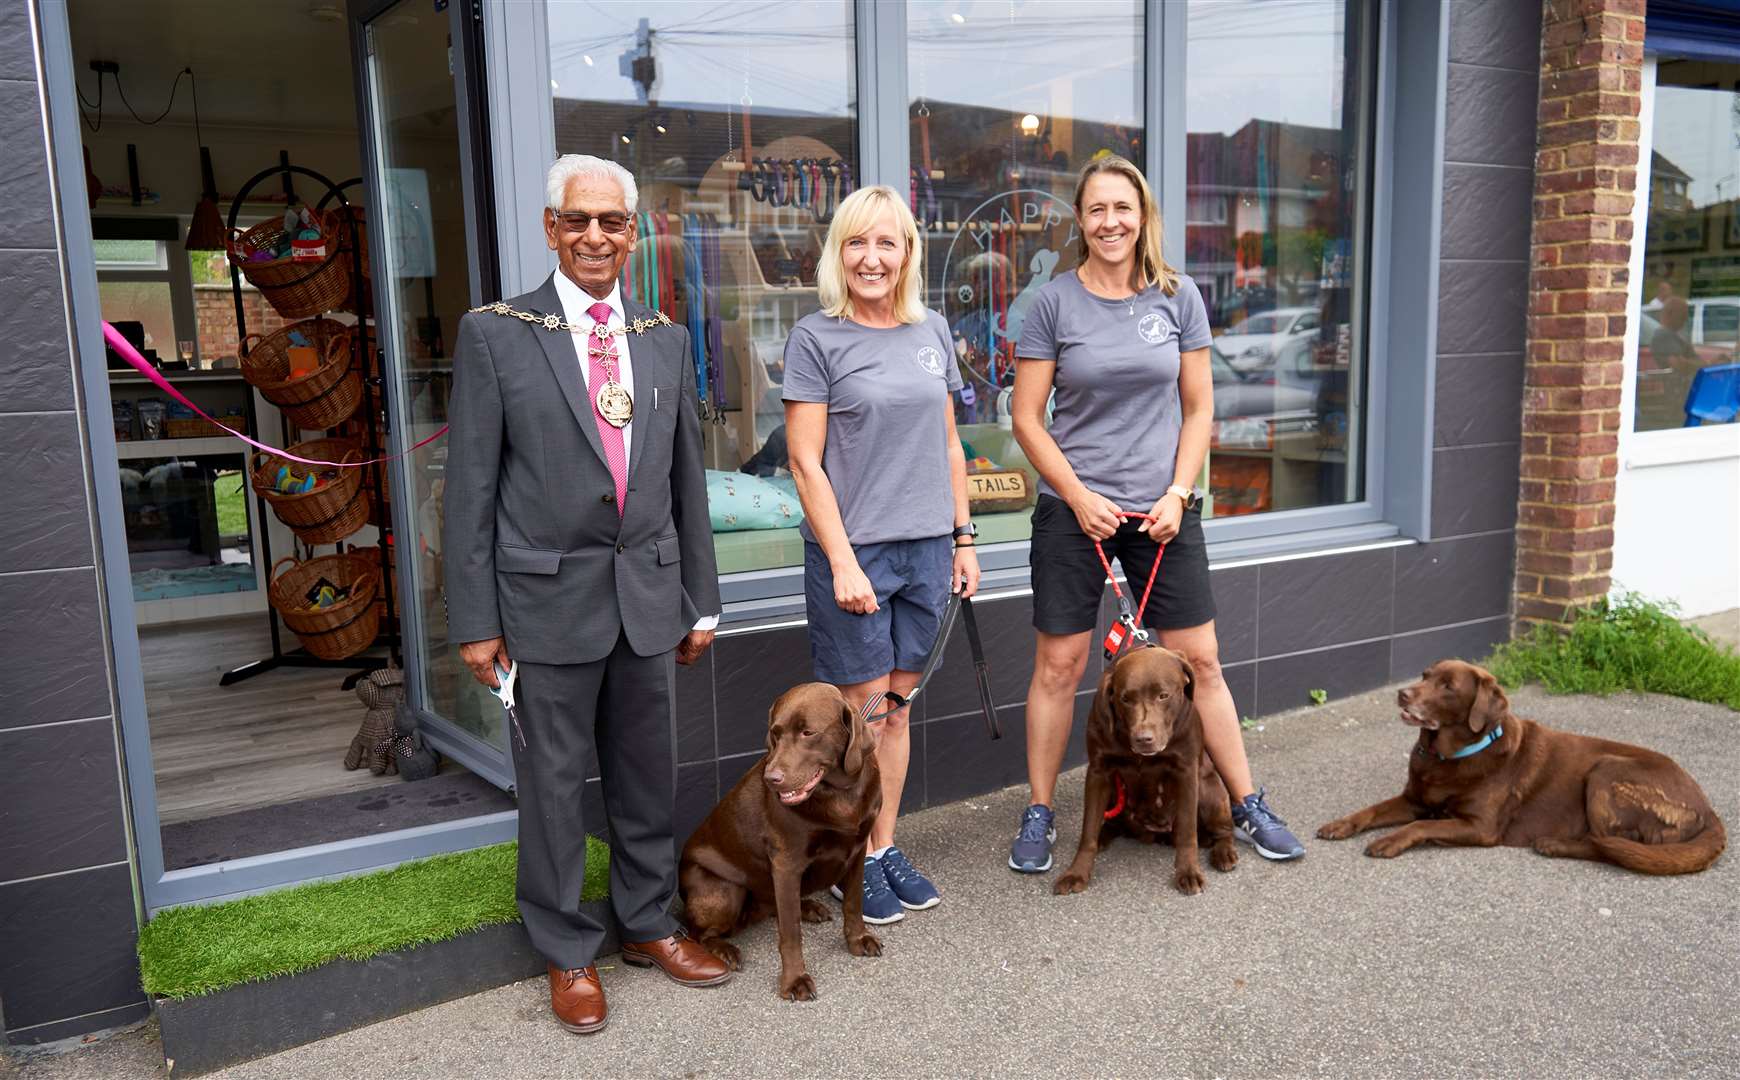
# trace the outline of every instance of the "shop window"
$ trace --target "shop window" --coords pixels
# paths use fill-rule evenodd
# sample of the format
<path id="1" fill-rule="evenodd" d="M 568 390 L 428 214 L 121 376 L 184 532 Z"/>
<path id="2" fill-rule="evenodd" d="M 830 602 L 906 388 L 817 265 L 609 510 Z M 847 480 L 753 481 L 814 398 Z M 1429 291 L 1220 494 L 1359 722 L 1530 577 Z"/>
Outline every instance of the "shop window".
<path id="1" fill-rule="evenodd" d="M 1213 515 L 1218 517 L 1347 503 L 1362 498 L 1363 394 L 1367 362 L 1364 310 L 1374 13 L 1368 3 L 1321 0 L 1279 4 L 1189 1 L 1186 17 L 1186 270 L 1197 282 L 1208 306 L 1213 334 L 1215 423 L 1208 462 Z"/>
<path id="2" fill-rule="evenodd" d="M 910 0 L 907 6 L 911 201 L 925 234 L 926 305 L 944 314 L 953 332 L 966 389 L 958 396 L 957 423 L 967 450 L 975 519 L 982 544 L 1027 539 L 1038 478 L 1011 434 L 1008 406 L 1023 315 L 1038 288 L 1076 265 L 1073 193 L 1079 168 L 1098 153 L 1111 152 L 1142 162 L 1144 147 L 1142 4 L 1126 0 L 1016 0 L 1005 7 Z M 1013 499 L 1007 474 L 1019 470 L 1027 480 Z"/>
<path id="3" fill-rule="evenodd" d="M 853 8 L 850 0 L 782 5 L 722 5 L 710 0 L 652 5 L 611 2 L 549 6 L 550 69 L 557 153 L 583 153 L 617 161 L 634 173 L 639 191 L 638 248 L 625 269 L 624 292 L 688 326 L 695 342 L 718 570 L 729 573 L 802 564 L 801 512 L 786 462 L 781 393 L 783 348 L 792 324 L 820 307 L 815 288 L 816 263 L 832 208 L 862 175 L 857 150 Z"/>
<path id="4" fill-rule="evenodd" d="M 1733 422 L 1740 407 L 1740 366 L 1736 366 L 1736 339 L 1740 324 L 1740 98 L 1740 64 L 1662 58 L 1657 64 L 1642 307 L 1638 313 L 1638 350 L 1636 359 L 1635 430 L 1647 431 Z"/>

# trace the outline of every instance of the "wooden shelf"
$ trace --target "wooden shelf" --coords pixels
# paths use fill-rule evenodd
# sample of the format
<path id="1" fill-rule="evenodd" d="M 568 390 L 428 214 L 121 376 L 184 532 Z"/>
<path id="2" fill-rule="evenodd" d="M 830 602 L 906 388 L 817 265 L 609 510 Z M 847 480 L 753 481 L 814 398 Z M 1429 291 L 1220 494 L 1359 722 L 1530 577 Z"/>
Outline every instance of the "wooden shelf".
<path id="1" fill-rule="evenodd" d="M 130 459 L 227 454 L 233 453 L 245 457 L 251 448 L 239 440 L 230 436 L 171 438 L 149 440 L 122 440 L 116 442 L 117 458 L 123 460 Z"/>

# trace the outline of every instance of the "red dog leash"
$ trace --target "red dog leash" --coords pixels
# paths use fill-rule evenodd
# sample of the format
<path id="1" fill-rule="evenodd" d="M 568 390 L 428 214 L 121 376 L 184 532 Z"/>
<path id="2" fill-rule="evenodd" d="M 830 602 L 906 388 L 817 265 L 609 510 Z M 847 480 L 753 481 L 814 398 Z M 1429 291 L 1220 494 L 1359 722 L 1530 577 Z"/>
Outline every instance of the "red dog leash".
<path id="1" fill-rule="evenodd" d="M 1159 546 L 1139 607 L 1133 612 L 1126 596 L 1120 588 L 1102 544 L 1099 540 L 1095 540 L 1094 545 L 1107 577 L 1111 584 L 1120 606 L 1119 618 L 1109 631 L 1104 642 L 1105 659 L 1114 660 L 1127 642 L 1133 640 L 1145 644 L 1148 640 L 1147 630 L 1138 623 L 1136 612 L 1144 612 L 1156 580 L 1165 548 L 1164 543 Z M 1109 821 L 1122 814 L 1126 806 L 1126 791 L 1121 777 L 1114 769 L 1113 774 L 1116 796 L 1114 804 L 1103 813 L 1103 819 Z M 1126 520 L 1137 519 L 1149 522 L 1155 520 L 1150 514 L 1131 512 L 1119 512 L 1119 518 Z"/>
<path id="2" fill-rule="evenodd" d="M 1117 598 L 1120 610 L 1118 621 L 1108 631 L 1103 644 L 1105 660 L 1112 661 L 1130 640 L 1144 644 L 1148 643 L 1148 632 L 1138 623 L 1137 612 L 1144 612 L 1157 577 L 1165 548 L 1165 544 L 1160 544 L 1138 608 L 1132 611 L 1128 598 L 1119 585 L 1101 541 L 1095 539 L 1094 547 Z M 1120 511 L 1118 515 L 1123 520 L 1141 520 L 1152 523 L 1156 519 L 1147 513 Z"/>

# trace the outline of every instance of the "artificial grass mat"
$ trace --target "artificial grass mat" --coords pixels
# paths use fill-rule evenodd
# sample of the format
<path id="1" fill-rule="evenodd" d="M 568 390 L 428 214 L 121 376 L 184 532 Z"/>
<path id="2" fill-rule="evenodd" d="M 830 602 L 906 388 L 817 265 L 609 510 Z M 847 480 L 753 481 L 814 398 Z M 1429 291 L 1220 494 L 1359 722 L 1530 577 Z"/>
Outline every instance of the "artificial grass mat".
<path id="1" fill-rule="evenodd" d="M 1625 690 L 1665 694 L 1740 709 L 1740 653 L 1717 644 L 1701 630 L 1680 624 L 1671 605 L 1652 602 L 1630 593 L 1579 610 L 1567 631 L 1538 624 L 1531 634 L 1499 647 L 1485 665 L 1507 687 L 1535 681 L 1554 694 L 1585 693 L 1603 695 Z"/>
<path id="2" fill-rule="evenodd" d="M 485 926 L 519 921 L 515 900 L 516 842 L 409 862 L 386 871 L 315 883 L 211 905 L 180 907 L 159 912 L 141 931 L 138 946 L 144 989 L 154 997 L 183 998 L 206 994 L 239 984 L 307 970 L 336 959 L 362 960 L 383 952 L 446 939 Z M 609 847 L 588 835 L 583 901 L 602 899 L 608 892 Z"/>

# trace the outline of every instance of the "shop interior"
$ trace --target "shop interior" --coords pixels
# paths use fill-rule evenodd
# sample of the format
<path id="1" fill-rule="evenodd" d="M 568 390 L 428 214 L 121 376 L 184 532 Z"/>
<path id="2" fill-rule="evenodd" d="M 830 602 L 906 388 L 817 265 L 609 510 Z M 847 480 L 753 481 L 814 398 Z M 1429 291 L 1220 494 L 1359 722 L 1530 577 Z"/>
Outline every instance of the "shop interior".
<path id="1" fill-rule="evenodd" d="M 288 456 L 251 448 L 175 400 L 110 349 L 109 380 L 166 869 L 171 870 L 512 808 L 510 796 L 427 745 L 403 699 L 403 615 L 409 603 L 426 612 L 425 633 L 441 634 L 440 606 L 397 572 L 390 508 L 409 479 L 420 581 L 438 582 L 439 445 L 398 464 L 336 469 L 294 461 L 365 461 L 385 454 L 385 416 L 401 414 L 410 434 L 437 429 L 445 409 L 446 350 L 469 299 L 459 144 L 446 15 L 409 0 L 377 21 L 393 58 L 378 65 L 377 153 L 393 182 L 392 312 L 376 319 L 367 230 L 382 222 L 367 194 L 349 20 L 343 2 L 284 4 L 258 0 L 72 0 L 69 13 L 83 117 L 87 183 L 103 314 L 161 375 L 213 418 Z M 400 370 L 381 371 L 379 335 L 394 334 Z"/>

